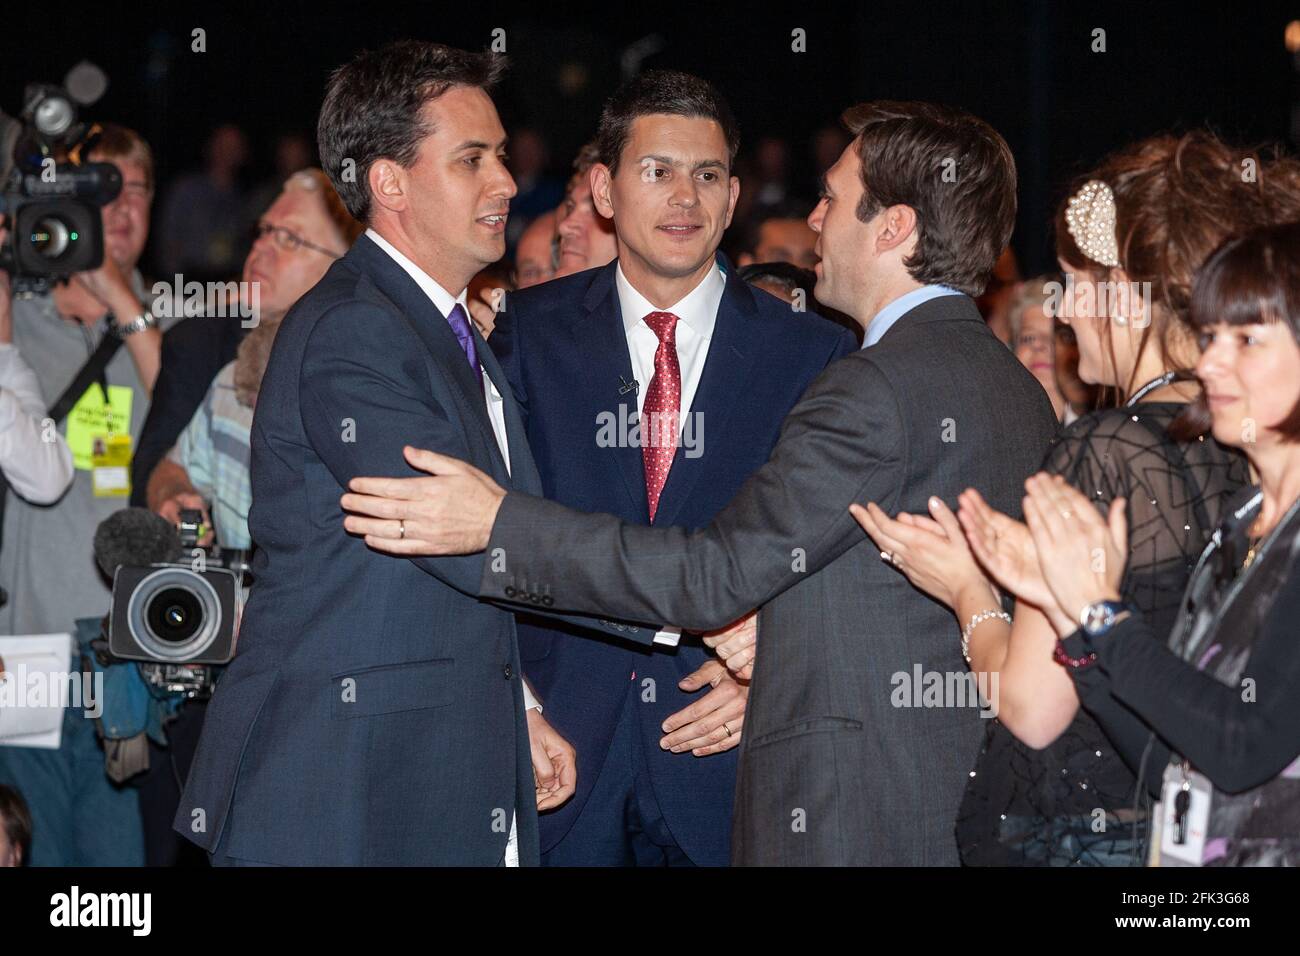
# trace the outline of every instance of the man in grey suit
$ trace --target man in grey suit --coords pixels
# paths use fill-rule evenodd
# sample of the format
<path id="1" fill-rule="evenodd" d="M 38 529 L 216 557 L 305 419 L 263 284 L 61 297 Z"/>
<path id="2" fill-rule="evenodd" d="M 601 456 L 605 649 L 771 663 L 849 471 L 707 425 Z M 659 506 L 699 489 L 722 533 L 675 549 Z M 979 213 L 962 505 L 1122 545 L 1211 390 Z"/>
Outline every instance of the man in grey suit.
<path id="1" fill-rule="evenodd" d="M 1015 210 L 1015 164 L 1005 141 L 988 124 L 961 112 L 923 103 L 875 102 L 852 108 L 843 117 L 855 138 L 826 176 L 824 196 L 808 222 L 820 235 L 817 298 L 855 317 L 865 330 L 864 348 L 832 365 L 816 379 L 787 418 L 770 459 L 707 528 L 693 532 L 635 526 L 498 488 L 487 475 L 445 456 L 407 450 L 408 459 L 433 477 L 354 480 L 343 500 L 348 530 L 365 534 L 371 546 L 401 554 L 463 554 L 488 548 L 479 595 L 518 601 L 545 599 L 556 607 L 715 629 L 760 604 L 759 650 L 741 751 L 733 833 L 734 864 L 952 865 L 958 862 L 952 824 L 978 745 L 981 705 L 970 693 L 952 613 L 916 590 L 877 551 L 848 514 L 849 504 L 875 501 L 888 512 L 924 512 L 932 494 L 952 505 L 962 489 L 975 486 L 999 509 L 1018 514 L 1023 480 L 1039 465 L 1056 425 L 1045 392 L 983 323 L 971 297 L 980 293 L 1012 230 Z"/>

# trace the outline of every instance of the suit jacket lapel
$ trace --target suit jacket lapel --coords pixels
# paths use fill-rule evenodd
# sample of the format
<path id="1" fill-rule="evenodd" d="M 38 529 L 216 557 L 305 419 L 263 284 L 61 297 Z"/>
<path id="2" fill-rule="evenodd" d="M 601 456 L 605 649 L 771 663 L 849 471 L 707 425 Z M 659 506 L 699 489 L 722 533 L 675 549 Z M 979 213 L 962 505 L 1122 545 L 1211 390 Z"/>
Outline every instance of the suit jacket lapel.
<path id="1" fill-rule="evenodd" d="M 688 457 L 684 446 L 678 448 L 660 499 L 655 519 L 657 525 L 673 524 L 696 483 L 707 470 L 708 459 L 703 454 L 710 442 L 717 442 L 725 430 L 735 407 L 742 402 L 756 350 L 749 338 L 754 334 L 752 316 L 757 307 L 752 290 L 729 269 L 702 375 L 686 422 L 695 446 L 691 453 L 697 457 Z"/>
<path id="2" fill-rule="evenodd" d="M 479 357 L 485 373 L 502 397 L 509 457 L 510 487 L 525 493 L 540 496 L 542 492 L 541 480 L 531 453 L 522 419 L 508 380 L 491 349 L 481 337 L 476 326 L 471 329 L 475 339 Z"/>
<path id="3" fill-rule="evenodd" d="M 597 458 L 608 463 L 626 490 L 632 514 L 640 516 L 640 520 L 648 521 L 648 505 L 641 448 L 621 440 L 623 432 L 622 423 L 636 418 L 638 395 L 632 391 L 620 395 L 621 383 L 632 383 L 634 376 L 615 281 L 616 263 L 610 263 L 596 275 L 582 303 L 588 314 L 576 325 L 585 386 L 592 408 L 615 415 L 619 439 L 612 447 L 597 448 Z M 638 385 L 644 390 L 650 383 L 644 382 Z M 626 415 L 620 411 L 620 406 L 626 406 Z M 593 430 L 598 428 L 597 422 L 592 421 Z"/>
<path id="4" fill-rule="evenodd" d="M 398 308 L 452 384 L 451 390 L 465 419 L 475 421 L 487 442 L 496 478 L 508 480 L 508 475 L 489 419 L 482 389 L 467 360 L 465 353 L 447 320 L 408 274 L 368 237 L 361 235 L 348 255 L 357 257 L 366 273 Z M 490 352 L 471 322 L 480 359 Z"/>

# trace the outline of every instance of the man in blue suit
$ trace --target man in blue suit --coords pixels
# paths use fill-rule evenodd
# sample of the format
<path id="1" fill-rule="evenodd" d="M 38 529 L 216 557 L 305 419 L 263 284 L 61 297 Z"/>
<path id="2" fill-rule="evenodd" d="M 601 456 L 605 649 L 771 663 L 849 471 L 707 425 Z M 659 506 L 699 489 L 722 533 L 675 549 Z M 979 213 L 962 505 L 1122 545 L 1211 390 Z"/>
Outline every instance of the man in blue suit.
<path id="1" fill-rule="evenodd" d="M 595 208 L 613 221 L 619 250 L 616 262 L 508 295 L 491 340 L 520 406 L 546 497 L 583 510 L 613 513 L 629 521 L 696 528 L 706 526 L 769 456 L 786 414 L 825 366 L 855 348 L 851 334 L 741 282 L 717 248 L 734 210 L 740 184 L 730 173 L 739 140 L 733 117 L 719 92 L 697 76 L 652 70 L 628 82 L 609 99 L 596 137 L 601 160 L 589 173 Z M 535 619 L 519 625 L 523 666 L 556 729 L 575 745 L 580 771 L 575 799 L 540 818 L 544 865 L 727 865 L 737 750 L 749 685 L 734 678 L 694 634 L 674 644 L 575 639 L 569 627 Z"/>
<path id="2" fill-rule="evenodd" d="M 361 56 L 332 75 L 317 130 L 324 167 L 351 214 L 370 228 L 283 320 L 259 396 L 251 437 L 253 492 L 250 529 L 259 549 L 237 655 L 217 687 L 174 826 L 212 854 L 214 864 L 349 865 L 518 865 L 538 862 L 537 810 L 556 806 L 572 794 L 576 774 L 572 749 L 543 719 L 521 680 L 514 615 L 476 600 L 478 562 L 470 559 L 399 559 L 372 550 L 342 528 L 338 497 L 356 474 L 408 475 L 404 444 L 438 448 L 471 460 L 508 488 L 542 490 L 505 375 L 467 317 L 465 288 L 474 273 L 503 256 L 506 210 L 516 188 L 503 162 L 505 135 L 488 92 L 502 66 L 498 58 L 407 40 Z M 654 632 L 609 622 L 598 627 L 647 643 Z M 550 595 L 529 593 L 524 599 L 544 611 Z"/>

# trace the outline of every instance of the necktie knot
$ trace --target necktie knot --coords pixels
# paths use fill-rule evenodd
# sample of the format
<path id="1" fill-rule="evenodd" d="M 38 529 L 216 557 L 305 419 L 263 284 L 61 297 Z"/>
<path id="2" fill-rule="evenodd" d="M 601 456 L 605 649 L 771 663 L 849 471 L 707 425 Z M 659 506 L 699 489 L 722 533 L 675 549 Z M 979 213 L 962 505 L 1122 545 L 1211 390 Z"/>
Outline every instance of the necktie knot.
<path id="1" fill-rule="evenodd" d="M 657 311 L 650 313 L 643 318 L 646 323 L 656 335 L 661 343 L 673 344 L 675 340 L 675 327 L 679 317 L 671 312 Z"/>

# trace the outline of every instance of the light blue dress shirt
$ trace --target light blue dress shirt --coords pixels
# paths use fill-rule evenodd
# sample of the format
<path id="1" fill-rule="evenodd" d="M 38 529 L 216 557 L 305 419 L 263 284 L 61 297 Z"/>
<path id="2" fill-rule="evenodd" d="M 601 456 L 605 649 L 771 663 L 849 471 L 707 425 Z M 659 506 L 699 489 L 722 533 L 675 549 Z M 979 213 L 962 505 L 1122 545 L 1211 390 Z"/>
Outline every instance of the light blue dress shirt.
<path id="1" fill-rule="evenodd" d="M 876 344 L 901 317 L 914 308 L 929 300 L 943 296 L 965 294 L 944 285 L 932 284 L 911 291 L 892 301 L 877 313 L 866 328 L 862 347 L 866 348 Z"/>

